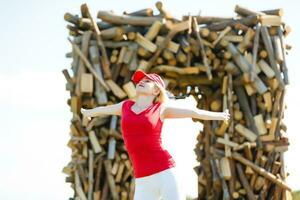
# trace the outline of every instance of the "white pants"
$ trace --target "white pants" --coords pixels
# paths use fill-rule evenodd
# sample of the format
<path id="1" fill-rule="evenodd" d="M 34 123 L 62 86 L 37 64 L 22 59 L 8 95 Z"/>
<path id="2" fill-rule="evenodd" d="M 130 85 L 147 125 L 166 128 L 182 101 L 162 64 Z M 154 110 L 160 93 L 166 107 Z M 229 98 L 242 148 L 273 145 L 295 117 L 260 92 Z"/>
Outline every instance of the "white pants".
<path id="1" fill-rule="evenodd" d="M 176 173 L 177 168 L 173 167 L 168 169 L 167 169 L 149 176 L 139 178 L 135 178 L 135 185 L 134 200 L 185 200 L 184 194 L 181 190 L 179 181 L 177 176 Z"/>

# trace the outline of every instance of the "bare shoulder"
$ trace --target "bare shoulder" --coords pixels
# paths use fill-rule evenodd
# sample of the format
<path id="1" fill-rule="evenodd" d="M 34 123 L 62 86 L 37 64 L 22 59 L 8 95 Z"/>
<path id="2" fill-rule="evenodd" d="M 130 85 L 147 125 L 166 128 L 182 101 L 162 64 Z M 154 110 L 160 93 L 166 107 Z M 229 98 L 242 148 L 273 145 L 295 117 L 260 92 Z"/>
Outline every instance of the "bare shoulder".
<path id="1" fill-rule="evenodd" d="M 161 111 L 165 109 L 166 105 L 166 103 L 165 102 L 161 102 L 160 104 L 161 108 Z"/>
<path id="2" fill-rule="evenodd" d="M 164 110 L 168 108 L 173 107 L 171 103 L 169 102 L 163 102 L 159 103 L 161 104 L 161 110 Z"/>
<path id="3" fill-rule="evenodd" d="M 128 101 L 128 99 L 124 99 L 126 100 L 123 100 L 116 104 L 116 106 L 117 104 L 119 108 L 120 110 L 121 111 L 122 111 L 123 103 L 124 105 L 125 101 Z"/>
<path id="4" fill-rule="evenodd" d="M 160 103 L 161 105 L 161 114 L 163 114 L 167 111 L 165 110 L 169 110 L 168 109 L 173 107 L 170 103 L 166 102 L 162 102 Z"/>
<path id="5" fill-rule="evenodd" d="M 167 103 L 163 102 L 161 102 L 160 105 L 160 117 L 162 121 L 164 120 L 165 116 L 164 117 L 165 110 L 167 107 Z"/>
<path id="6" fill-rule="evenodd" d="M 193 109 L 189 108 L 189 106 L 185 105 L 180 105 L 176 102 L 175 102 L 169 101 L 171 102 L 167 102 L 162 105 L 161 114 L 164 119 L 169 118 L 179 118 L 189 116 L 191 115 L 191 112 L 193 112 Z"/>

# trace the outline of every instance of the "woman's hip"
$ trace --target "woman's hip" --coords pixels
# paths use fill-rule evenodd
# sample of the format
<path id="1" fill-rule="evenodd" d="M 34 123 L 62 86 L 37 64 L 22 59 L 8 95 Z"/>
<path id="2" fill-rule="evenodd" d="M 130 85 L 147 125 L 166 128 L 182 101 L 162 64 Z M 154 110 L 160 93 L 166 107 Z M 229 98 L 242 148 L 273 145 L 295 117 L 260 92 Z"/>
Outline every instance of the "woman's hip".
<path id="1" fill-rule="evenodd" d="M 154 181 L 156 181 L 154 180 L 160 181 L 162 177 L 168 176 L 172 175 L 171 176 L 175 175 L 176 171 L 175 173 L 175 167 L 170 167 L 172 168 L 168 168 L 155 173 L 147 176 L 136 178 L 135 179 L 136 183 L 137 182 Z"/>

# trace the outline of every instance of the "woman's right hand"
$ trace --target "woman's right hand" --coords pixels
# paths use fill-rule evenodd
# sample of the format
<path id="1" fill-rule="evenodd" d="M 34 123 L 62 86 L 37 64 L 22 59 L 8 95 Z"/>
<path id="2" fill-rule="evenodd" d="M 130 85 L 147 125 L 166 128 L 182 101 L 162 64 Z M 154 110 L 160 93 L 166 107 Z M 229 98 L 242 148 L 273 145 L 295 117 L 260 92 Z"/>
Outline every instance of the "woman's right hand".
<path id="1" fill-rule="evenodd" d="M 222 112 L 222 114 L 224 118 L 226 124 L 228 124 L 228 122 L 230 119 L 230 114 L 228 109 L 226 109 L 226 110 Z"/>

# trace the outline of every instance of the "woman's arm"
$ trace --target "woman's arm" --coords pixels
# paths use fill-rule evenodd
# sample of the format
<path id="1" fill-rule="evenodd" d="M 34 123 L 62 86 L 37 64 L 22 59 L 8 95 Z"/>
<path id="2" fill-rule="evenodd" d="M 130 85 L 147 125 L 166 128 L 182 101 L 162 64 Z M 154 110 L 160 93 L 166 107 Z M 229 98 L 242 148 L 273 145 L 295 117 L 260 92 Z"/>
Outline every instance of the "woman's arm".
<path id="1" fill-rule="evenodd" d="M 99 106 L 92 109 L 85 109 L 81 108 L 81 113 L 86 117 L 96 117 L 100 115 L 119 115 L 120 117 L 122 110 L 122 105 L 124 101 L 122 101 L 120 102 L 115 104 L 103 106 Z"/>
<path id="2" fill-rule="evenodd" d="M 163 106 L 163 109 L 162 114 L 163 118 L 196 118 L 204 120 L 229 120 L 230 116 L 230 115 L 227 108 L 224 112 L 216 112 L 199 109 L 197 107 L 193 108 L 182 108 L 174 107 L 166 105 L 167 106 Z"/>

